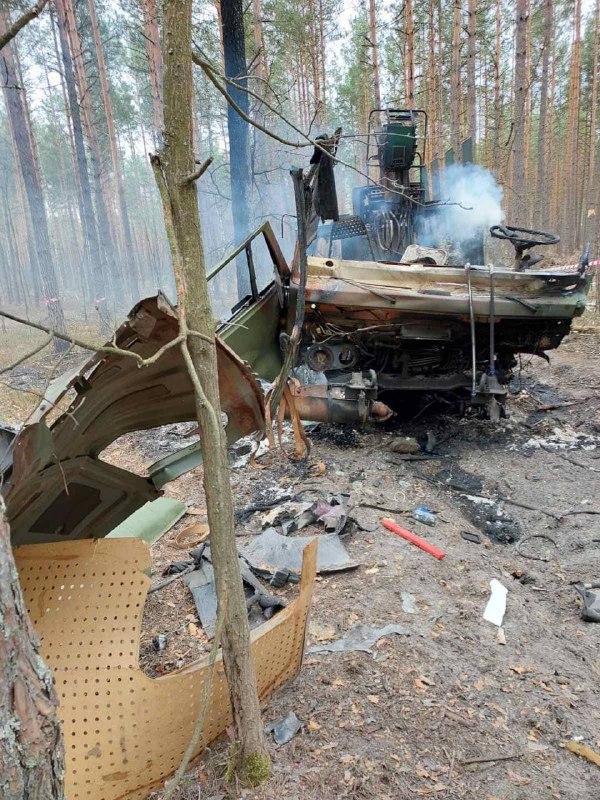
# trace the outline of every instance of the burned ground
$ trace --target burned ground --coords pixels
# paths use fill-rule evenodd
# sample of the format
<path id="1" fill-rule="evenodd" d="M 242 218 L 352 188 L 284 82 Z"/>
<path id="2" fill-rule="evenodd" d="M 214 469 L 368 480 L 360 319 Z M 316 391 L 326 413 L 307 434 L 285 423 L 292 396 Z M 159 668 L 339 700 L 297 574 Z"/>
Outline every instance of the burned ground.
<path id="1" fill-rule="evenodd" d="M 484 421 L 422 415 L 415 423 L 404 421 L 397 432 L 322 428 L 313 435 L 314 458 L 326 464 L 323 477 L 309 478 L 305 466 L 281 458 L 262 471 L 247 466 L 231 471 L 237 508 L 282 494 L 316 497 L 330 492 L 345 493 L 357 509 L 345 543 L 351 557 L 361 562 L 359 570 L 318 578 L 308 645 L 331 641 L 359 622 L 377 626 L 399 622 L 410 634 L 380 639 L 372 655 L 357 652 L 308 654 L 298 680 L 276 695 L 264 712 L 267 723 L 293 710 L 306 726 L 288 745 L 271 746 L 275 776 L 266 786 L 240 795 L 265 800 L 326 797 L 401 798 L 432 795 L 444 798 L 597 800 L 599 769 L 560 747 L 575 737 L 597 750 L 600 746 L 598 626 L 582 622 L 572 581 L 600 579 L 599 516 L 581 512 L 600 511 L 599 335 L 573 333 L 548 364 L 529 357 L 510 403 L 511 419 L 496 427 Z M 142 630 L 141 663 L 148 674 L 158 675 L 194 660 L 207 647 L 188 591 L 180 581 L 149 597 Z M 177 532 L 201 517 L 204 506 L 198 470 L 167 486 L 167 494 L 185 500 L 196 514 L 186 516 L 153 549 L 153 574 L 186 554 L 172 545 Z M 226 747 L 216 742 L 177 792 L 179 800 L 201 797 L 230 796 L 221 781 L 226 765 Z M 171 436 L 135 434 L 123 438 L 105 454 L 113 461 L 136 471 L 164 453 L 160 444 Z M 407 461 L 387 449 L 395 434 L 423 437 L 430 430 L 439 442 L 430 460 Z M 499 644 L 496 628 L 482 619 L 492 577 L 509 589 L 504 629 L 506 644 Z M 439 562 L 380 527 L 381 516 L 390 516 L 447 552 Z M 435 527 L 412 521 L 411 511 L 422 504 L 438 513 Z M 515 541 L 501 541 L 489 534 L 496 521 L 517 526 Z M 475 496 L 504 497 L 542 510 L 536 512 L 505 501 L 490 506 Z M 256 513 L 237 532 L 251 536 L 260 529 L 261 514 Z M 159 633 L 167 634 L 167 649 L 156 653 L 151 639 Z M 23 378 L 35 391 L 43 368 Z M 461 538 L 461 531 L 480 533 L 481 545 Z M 543 561 L 522 557 L 515 548 L 516 539 L 523 553 L 550 559 Z M 413 597 L 416 613 L 408 613 L 407 593 Z M 532 539 L 526 537 L 544 533 L 555 541 Z"/>

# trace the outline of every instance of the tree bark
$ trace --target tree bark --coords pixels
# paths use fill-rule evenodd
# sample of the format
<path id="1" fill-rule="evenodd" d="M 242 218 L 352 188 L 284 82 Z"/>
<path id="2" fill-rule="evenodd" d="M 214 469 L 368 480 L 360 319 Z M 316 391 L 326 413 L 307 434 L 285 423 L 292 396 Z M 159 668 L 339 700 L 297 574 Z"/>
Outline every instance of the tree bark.
<path id="1" fill-rule="evenodd" d="M 523 225 L 526 211 L 525 156 L 525 114 L 528 89 L 527 60 L 527 40 L 528 0 L 517 0 L 516 7 L 515 64 L 512 146 L 511 150 L 512 164 L 511 194 L 510 203 L 511 218 L 510 222 L 514 225 Z"/>
<path id="2" fill-rule="evenodd" d="M 163 66 L 156 0 L 142 0 L 143 24 L 146 51 L 152 100 L 153 118 L 153 136 L 156 149 L 162 145 L 163 114 Z"/>
<path id="3" fill-rule="evenodd" d="M 39 0 L 39 2 L 11 24 L 5 28 L 0 36 L 0 50 L 2 50 L 27 24 L 38 16 L 43 11 L 49 0 Z"/>
<path id="4" fill-rule="evenodd" d="M 554 23 L 554 8 L 553 0 L 544 0 L 543 35 L 542 66 L 540 89 L 540 105 L 538 131 L 537 169 L 537 179 L 538 217 L 540 227 L 545 228 L 549 222 L 547 168 L 548 146 L 548 132 L 547 128 L 548 106 L 549 72 Z"/>
<path id="5" fill-rule="evenodd" d="M 574 12 L 573 41 L 569 81 L 569 91 L 567 109 L 567 124 L 565 148 L 565 158 L 563 176 L 563 185 L 565 189 L 564 214 L 562 227 L 563 231 L 563 251 L 570 254 L 577 245 L 577 193 L 579 122 L 581 79 L 581 0 L 576 0 Z"/>
<path id="6" fill-rule="evenodd" d="M 248 123 L 240 117 L 228 103 L 227 116 L 229 145 L 230 177 L 233 222 L 235 241 L 239 243 L 249 234 L 251 223 L 250 217 L 251 183 L 250 136 Z M 243 0 L 220 0 L 224 54 L 225 75 L 239 83 L 242 88 L 228 86 L 227 90 L 234 102 L 247 114 L 249 113 L 249 95 L 243 90 L 247 85 L 247 68 L 245 46 L 244 17 L 244 7 Z M 250 284 L 245 259 L 239 257 L 236 262 L 237 290 L 239 300 L 250 292 Z"/>
<path id="7" fill-rule="evenodd" d="M 453 16 L 451 52 L 451 141 L 454 152 L 454 163 L 461 163 L 461 111 L 462 99 L 460 38 L 461 30 L 461 0 L 454 0 L 453 7 Z"/>
<path id="8" fill-rule="evenodd" d="M 405 17 L 406 39 L 405 73 L 406 79 L 406 103 L 408 109 L 415 109 L 415 51 L 414 36 L 415 30 L 413 0 L 405 0 Z"/>
<path id="9" fill-rule="evenodd" d="M 471 138 L 473 147 L 474 159 L 476 162 L 477 112 L 476 73 L 476 61 L 477 5 L 476 0 L 468 0 L 468 16 L 467 31 L 468 35 L 467 46 L 467 67 L 466 71 L 467 77 L 467 137 Z"/>
<path id="10" fill-rule="evenodd" d="M 583 225 L 586 240 L 592 240 L 594 229 L 598 229 L 600 222 L 598 217 L 600 209 L 596 208 L 596 204 L 600 187 L 594 189 L 596 174 L 597 122 L 598 86 L 600 67 L 600 0 L 596 0 L 594 26 L 594 41 L 592 58 L 591 97 L 589 144 L 589 150 L 583 209 L 584 214 Z"/>
<path id="11" fill-rule="evenodd" d="M 498 177 L 502 175 L 501 162 L 501 137 L 503 116 L 502 111 L 501 86 L 501 0 L 496 0 L 495 7 L 495 39 L 494 62 L 494 133 L 493 154 L 492 158 L 494 168 Z"/>
<path id="12" fill-rule="evenodd" d="M 375 0 L 369 0 L 369 14 L 370 40 L 372 56 L 373 82 L 374 100 L 376 108 L 381 108 L 381 93 L 379 67 L 379 55 L 377 38 L 377 22 L 376 15 Z"/>
<path id="13" fill-rule="evenodd" d="M 221 421 L 216 352 L 214 337 L 215 325 L 210 305 L 196 189 L 189 177 L 196 169 L 192 141 L 192 71 L 191 0 L 166 0 L 164 8 L 163 50 L 164 68 L 164 146 L 153 160 L 153 166 L 162 199 L 171 250 L 179 304 L 180 331 L 187 333 L 189 327 L 203 336 L 188 336 L 182 348 L 195 387 L 198 419 L 202 433 L 203 478 L 211 536 L 211 548 L 220 613 L 224 613 L 223 656 L 238 743 L 232 752 L 231 768 L 245 784 L 256 785 L 268 777 L 270 768 L 261 719 L 254 667 L 251 657 L 246 603 L 239 569 L 234 527 L 234 509 L 230 481 L 225 434 Z"/>
<path id="14" fill-rule="evenodd" d="M 42 188 L 35 153 L 32 144 L 26 112 L 20 93 L 12 42 L 2 49 L 0 57 L 0 81 L 2 86 L 18 161 L 30 213 L 37 259 L 40 269 L 44 297 L 48 310 L 51 327 L 61 333 L 66 333 L 66 326 L 57 282 Z M 7 13 L 2 9 L 0 13 L 0 35 L 10 28 Z M 55 345 L 59 349 L 64 349 L 63 345 Z"/>
<path id="15" fill-rule="evenodd" d="M 57 701 L 52 674 L 39 655 L 39 644 L 26 610 L 11 547 L 8 525 L 3 514 L 0 518 L 0 789 L 2 800 L 64 800 L 64 748 L 59 721 L 56 713 Z"/>

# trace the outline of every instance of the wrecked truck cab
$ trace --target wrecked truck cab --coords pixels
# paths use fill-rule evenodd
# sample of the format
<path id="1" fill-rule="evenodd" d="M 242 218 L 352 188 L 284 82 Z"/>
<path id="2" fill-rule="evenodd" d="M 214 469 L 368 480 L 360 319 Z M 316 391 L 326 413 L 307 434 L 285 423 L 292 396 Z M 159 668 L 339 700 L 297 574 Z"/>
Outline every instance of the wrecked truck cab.
<path id="1" fill-rule="evenodd" d="M 160 496 L 160 486 L 200 463 L 199 443 L 193 444 L 152 465 L 143 477 L 103 461 L 102 452 L 122 435 L 167 424 L 197 420 L 194 390 L 179 348 L 173 345 L 156 360 L 140 367 L 139 361 L 120 353 L 95 353 L 83 367 L 56 380 L 30 420 L 12 441 L 13 459 L 4 474 L 3 492 L 14 545 L 103 537 L 145 503 Z M 250 368 L 217 336 L 217 356 L 221 405 L 226 423 L 226 435 L 230 444 L 243 436 L 264 432 L 264 404 L 262 392 Z M 160 295 L 139 302 L 108 344 L 149 359 L 179 335 L 178 316 L 164 296 Z M 72 391 L 76 394 L 66 410 L 51 422 L 49 412 Z"/>

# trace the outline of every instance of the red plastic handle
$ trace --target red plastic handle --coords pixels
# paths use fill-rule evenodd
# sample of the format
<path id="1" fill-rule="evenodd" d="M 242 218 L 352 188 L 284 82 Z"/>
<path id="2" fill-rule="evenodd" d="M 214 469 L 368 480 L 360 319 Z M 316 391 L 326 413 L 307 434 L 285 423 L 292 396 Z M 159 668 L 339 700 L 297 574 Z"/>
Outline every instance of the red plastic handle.
<path id="1" fill-rule="evenodd" d="M 444 559 L 445 553 L 418 536 L 400 526 L 393 519 L 385 518 L 381 520 L 383 526 L 394 533 L 400 536 L 439 560 Z"/>

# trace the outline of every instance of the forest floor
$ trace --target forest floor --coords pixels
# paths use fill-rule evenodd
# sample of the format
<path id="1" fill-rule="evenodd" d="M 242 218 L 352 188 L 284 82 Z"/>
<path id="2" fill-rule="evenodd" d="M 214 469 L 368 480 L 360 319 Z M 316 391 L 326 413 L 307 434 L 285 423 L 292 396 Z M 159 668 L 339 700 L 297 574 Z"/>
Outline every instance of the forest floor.
<path id="1" fill-rule="evenodd" d="M 305 465 L 282 459 L 260 472 L 248 465 L 231 471 L 236 507 L 241 508 L 284 491 L 308 499 L 343 493 L 358 510 L 343 543 L 359 569 L 317 577 L 307 646 L 335 640 L 358 622 L 378 627 L 399 622 L 408 633 L 381 638 L 371 654 L 360 652 L 308 654 L 297 680 L 274 695 L 263 712 L 266 724 L 293 711 L 306 725 L 288 744 L 278 747 L 269 738 L 274 777 L 255 791 L 223 786 L 228 749 L 224 740 L 213 744 L 178 788 L 177 799 L 242 797 L 260 800 L 317 800 L 325 797 L 403 799 L 424 796 L 486 800 L 599 800 L 600 769 L 562 748 L 572 738 L 600 751 L 600 626 L 582 621 L 574 582 L 600 580 L 600 518 L 585 511 L 600 511 L 600 333 L 572 333 L 550 360 L 528 359 L 508 401 L 510 418 L 499 424 L 438 413 L 396 423 L 395 430 L 321 427 L 314 432 L 312 459 L 326 464 L 323 477 L 309 478 Z M 196 612 L 188 589 L 179 581 L 149 597 L 144 618 L 140 652 L 142 667 L 151 675 L 163 674 L 195 659 L 207 649 L 204 637 L 190 626 Z M 131 434 L 111 448 L 111 460 L 137 472 L 165 453 L 177 431 L 161 434 Z M 396 435 L 423 437 L 432 432 L 437 440 L 434 457 L 425 461 L 401 461 L 388 448 Z M 381 527 L 379 518 L 389 515 L 447 553 L 440 562 Z M 198 518 L 187 515 L 152 548 L 153 574 L 186 555 L 172 545 L 175 534 Z M 504 636 L 482 616 L 494 577 L 508 589 Z M 195 470 L 166 487 L 166 493 L 202 510 L 201 470 Z M 502 495 L 544 511 L 527 510 L 506 502 L 493 506 L 469 500 L 446 484 L 448 480 L 473 495 Z M 434 510 L 438 519 L 432 528 L 412 520 L 411 511 L 421 504 Z M 260 531 L 261 514 L 255 514 L 238 532 L 242 543 Z M 159 633 L 167 634 L 167 649 L 155 653 L 150 640 Z M 461 538 L 461 531 L 480 533 L 480 545 Z M 543 539 L 523 540 L 538 533 L 550 536 L 554 543 Z M 14 343 L 4 362 L 16 356 Z M 516 551 L 520 538 L 525 556 Z M 293 598 L 294 588 L 280 591 Z"/>

